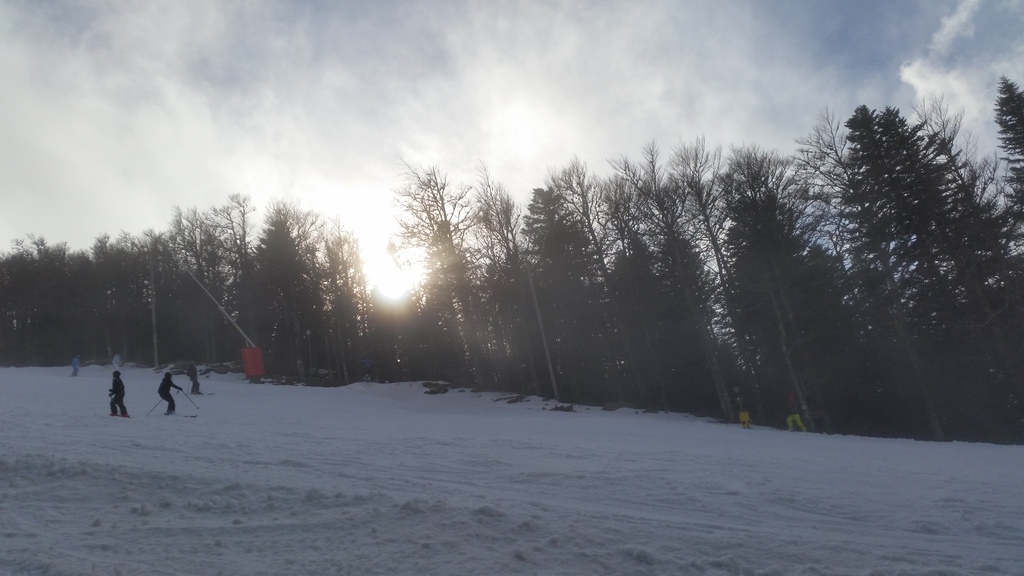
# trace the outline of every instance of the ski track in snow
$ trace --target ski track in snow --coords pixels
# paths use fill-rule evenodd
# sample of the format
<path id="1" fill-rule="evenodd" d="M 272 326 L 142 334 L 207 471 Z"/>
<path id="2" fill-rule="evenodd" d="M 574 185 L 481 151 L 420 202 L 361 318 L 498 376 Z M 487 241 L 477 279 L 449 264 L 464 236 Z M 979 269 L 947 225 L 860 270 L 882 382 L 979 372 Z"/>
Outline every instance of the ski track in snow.
<path id="1" fill-rule="evenodd" d="M 148 369 L 123 368 L 131 420 L 105 416 L 109 368 L 91 366 L 72 379 L 63 368 L 0 369 L 0 576 L 349 574 L 698 575 L 719 576 L 1024 574 L 1024 447 L 924 442 L 787 433 L 761 427 L 750 431 L 682 415 L 577 408 L 577 413 L 553 412 L 541 398 L 508 405 L 500 394 L 459 391 L 427 396 L 419 384 L 358 384 L 332 389 L 247 384 L 236 375 L 204 377 L 203 388 L 216 396 L 176 397 L 180 418 L 145 413 L 155 401 L 159 375 Z"/>

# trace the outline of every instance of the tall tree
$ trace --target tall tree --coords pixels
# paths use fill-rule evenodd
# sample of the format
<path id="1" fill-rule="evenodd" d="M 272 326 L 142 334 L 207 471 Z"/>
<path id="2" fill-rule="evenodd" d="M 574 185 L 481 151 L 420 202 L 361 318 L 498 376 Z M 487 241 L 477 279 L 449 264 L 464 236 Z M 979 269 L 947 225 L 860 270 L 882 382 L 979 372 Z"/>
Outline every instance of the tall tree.
<path id="1" fill-rule="evenodd" d="M 321 290 L 326 298 L 326 314 L 328 319 L 323 336 L 328 370 L 334 361 L 343 382 L 351 382 L 357 371 L 356 352 L 359 340 L 366 335 L 369 301 L 358 241 L 350 232 L 343 230 L 338 222 L 334 220 L 323 236 L 322 259 L 321 266 L 323 270 Z"/>
<path id="2" fill-rule="evenodd" d="M 173 210 L 168 239 L 174 250 L 177 262 L 192 284 L 182 278 L 184 282 L 182 298 L 188 301 L 185 309 L 191 312 L 179 320 L 193 336 L 188 357 L 209 360 L 220 357 L 225 333 L 225 320 L 218 311 L 217 305 L 223 305 L 227 290 L 228 270 L 226 264 L 226 253 L 210 213 L 201 213 L 197 208 L 182 209 L 176 206 Z M 218 303 L 211 301 L 210 296 Z"/>
<path id="3" fill-rule="evenodd" d="M 236 321 L 246 334 L 256 334 L 256 310 L 254 300 L 256 289 L 254 247 L 253 236 L 256 230 L 252 215 L 257 211 L 248 195 L 231 194 L 227 203 L 212 210 L 211 221 L 224 252 L 226 280 L 223 306 L 236 316 Z M 242 344 L 236 337 L 232 341 L 236 348 Z"/>
<path id="4" fill-rule="evenodd" d="M 607 336 L 601 340 L 606 347 L 601 354 L 608 364 L 607 371 L 609 389 L 604 395 L 618 401 L 624 400 L 627 391 L 643 386 L 633 342 L 625 336 L 623 302 L 607 289 L 610 275 L 608 250 L 611 242 L 609 222 L 608 185 L 593 175 L 583 161 L 574 157 L 565 167 L 549 172 L 546 184 L 549 189 L 556 190 L 564 197 L 567 206 L 585 234 L 587 253 L 592 261 L 595 294 L 600 298 L 593 312 L 600 331 Z"/>
<path id="5" fill-rule="evenodd" d="M 943 434 L 932 388 L 933 375 L 927 373 L 921 348 L 921 341 L 910 316 L 910 303 L 906 297 L 913 286 L 944 284 L 938 263 L 929 249 L 935 238 L 936 211 L 940 209 L 943 190 L 942 176 L 929 158 L 930 151 L 921 126 L 909 124 L 895 108 L 887 108 L 879 113 L 861 105 L 847 122 L 852 178 L 841 199 L 846 216 L 853 226 L 853 242 L 857 249 L 859 275 L 865 289 L 874 289 L 892 322 L 897 337 L 905 352 L 910 368 L 910 380 L 916 387 L 932 436 L 942 440 Z M 947 286 L 935 286 L 939 292 L 949 295 Z"/>
<path id="6" fill-rule="evenodd" d="M 795 395 L 806 418 L 814 427 L 816 414 L 820 414 L 827 430 L 830 426 L 819 374 L 825 371 L 821 363 L 825 358 L 822 344 L 840 328 L 837 321 L 841 317 L 842 299 L 835 278 L 838 268 L 829 266 L 822 249 L 813 243 L 816 225 L 809 207 L 811 200 L 806 187 L 797 178 L 791 161 L 771 152 L 765 152 L 753 146 L 733 150 L 724 179 L 730 225 L 726 238 L 733 274 L 727 293 L 735 329 L 745 336 L 742 340 L 753 344 L 766 371 L 784 375 L 787 391 Z M 816 410 L 812 413 L 809 404 L 812 396 Z M 774 404 L 781 406 L 777 395 Z"/>
<path id="7" fill-rule="evenodd" d="M 534 190 L 524 221 L 524 230 L 540 318 L 538 328 L 545 331 L 534 341 L 538 344 L 547 341 L 556 382 L 550 392 L 562 401 L 599 403 L 607 398 L 607 374 L 604 359 L 592 351 L 605 349 L 603 339 L 607 336 L 600 306 L 601 297 L 594 265 L 594 254 L 585 227 L 571 207 L 563 191 L 556 188 L 540 188 Z M 534 352 L 534 358 L 544 358 L 544 350 L 540 349 Z"/>
<path id="8" fill-rule="evenodd" d="M 512 391 L 540 393 L 540 382 L 535 359 L 530 354 L 530 342 L 533 332 L 530 328 L 533 315 L 530 310 L 522 233 L 522 211 L 506 187 L 493 179 L 487 170 L 482 167 L 476 193 L 473 197 L 476 224 L 472 230 L 472 243 L 478 256 L 481 300 L 481 319 L 486 325 L 490 347 L 489 354 L 495 370 L 495 383 L 500 388 Z"/>
<path id="9" fill-rule="evenodd" d="M 323 315 L 322 302 L 316 289 L 316 272 L 314 268 L 318 237 L 323 223 L 318 214 L 299 209 L 296 205 L 279 202 L 270 207 L 265 225 L 257 245 L 258 266 L 256 273 L 259 289 L 256 306 L 264 312 L 260 319 L 260 345 L 266 350 L 269 367 L 282 373 L 305 377 L 309 368 L 304 348 L 305 331 Z"/>
<path id="10" fill-rule="evenodd" d="M 625 158 L 615 165 L 620 175 L 636 191 L 647 237 L 657 257 L 660 277 L 664 283 L 669 305 L 665 316 L 671 324 L 671 347 L 676 350 L 698 351 L 699 357 L 676 356 L 678 364 L 674 378 L 675 390 L 682 402 L 700 411 L 709 410 L 703 384 L 709 381 L 722 415 L 730 421 L 734 418 L 733 406 L 729 398 L 723 357 L 726 352 L 715 333 L 716 312 L 713 302 L 716 288 L 706 265 L 706 256 L 699 251 L 688 205 L 689 201 L 688 191 L 668 175 L 656 144 L 652 143 L 644 148 L 642 161 L 635 163 Z"/>
<path id="11" fill-rule="evenodd" d="M 670 175 L 678 187 L 683 191 L 687 200 L 685 207 L 693 224 L 696 242 L 707 247 L 703 251 L 710 251 L 714 258 L 713 262 L 716 275 L 723 286 L 728 286 L 728 268 L 722 245 L 727 221 L 724 190 L 721 185 L 723 166 L 721 148 L 709 149 L 704 138 L 700 137 L 689 144 L 681 144 L 674 148 L 669 163 Z"/>
<path id="12" fill-rule="evenodd" d="M 622 177 L 617 175 L 606 180 L 604 193 L 608 211 L 609 257 L 611 262 L 608 288 L 617 306 L 616 315 L 620 331 L 632 348 L 633 372 L 638 374 L 629 401 L 645 406 L 666 408 L 671 405 L 668 400 L 666 384 L 674 377 L 673 361 L 674 355 L 666 355 L 661 347 L 665 340 L 663 332 L 670 328 L 664 321 L 669 302 L 665 284 L 660 277 L 657 256 L 648 239 L 648 234 L 643 225 L 643 206 L 638 190 Z"/>
<path id="13" fill-rule="evenodd" d="M 470 261 L 467 251 L 467 236 L 473 223 L 472 205 L 469 199 L 473 189 L 467 185 L 454 185 L 449 182 L 446 174 L 436 167 L 421 169 L 406 165 L 405 184 L 395 191 L 398 202 L 402 210 L 399 220 L 400 234 L 406 246 L 424 250 L 427 266 L 427 276 L 424 286 L 425 304 L 437 313 L 441 329 L 455 336 L 461 348 L 461 373 L 448 375 L 449 379 L 480 385 L 490 385 L 491 375 L 484 368 L 483 347 L 479 321 L 476 315 L 476 303 L 471 280 Z"/>
<path id="14" fill-rule="evenodd" d="M 1022 214 L 1013 205 L 1013 193 L 999 182 L 998 163 L 990 158 L 976 158 L 972 141 L 959 137 L 963 113 L 951 114 L 940 100 L 931 100 L 917 109 L 917 116 L 935 144 L 937 156 L 948 177 L 948 206 L 944 213 L 941 242 L 937 247 L 946 266 L 944 271 L 955 290 L 956 307 L 936 344 L 938 357 L 955 384 L 950 389 L 957 399 L 949 404 L 947 420 L 964 429 L 976 428 L 970 421 L 975 413 L 989 414 L 982 424 L 984 439 L 994 439 L 1020 435 L 1024 430 L 1024 405 L 1005 401 L 1014 397 L 1024 397 L 1024 366 L 1020 360 L 1024 347 L 1024 293 L 1021 282 L 1022 263 L 1019 247 Z M 947 361 L 958 352 L 964 356 L 953 363 Z"/>
<path id="15" fill-rule="evenodd" d="M 999 139 L 1001 147 L 1006 155 L 1004 159 L 1009 163 L 1010 182 L 1016 192 L 1015 196 L 1020 209 L 1024 210 L 1024 93 L 1018 85 L 1005 76 L 1001 76 L 999 83 L 995 109 L 995 120 L 999 130 Z"/>
<path id="16" fill-rule="evenodd" d="M 124 361 L 148 361 L 151 356 L 143 354 L 143 349 L 148 350 L 150 335 L 147 287 L 149 274 L 146 252 L 138 240 L 126 233 L 122 233 L 112 242 L 108 236 L 102 236 L 95 241 L 91 253 L 95 265 L 99 294 L 102 301 L 99 325 L 102 326 L 108 356 L 119 353 Z"/>

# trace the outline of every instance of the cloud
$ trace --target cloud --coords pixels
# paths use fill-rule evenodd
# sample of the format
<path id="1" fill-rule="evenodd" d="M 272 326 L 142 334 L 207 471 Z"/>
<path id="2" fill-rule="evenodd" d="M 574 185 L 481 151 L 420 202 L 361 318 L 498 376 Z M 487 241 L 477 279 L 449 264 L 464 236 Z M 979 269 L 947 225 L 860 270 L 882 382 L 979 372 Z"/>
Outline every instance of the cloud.
<path id="1" fill-rule="evenodd" d="M 318 2 L 26 3 L 0 2 L 0 242 L 34 233 L 84 249 L 100 234 L 165 229 L 172 206 L 207 208 L 223 204 L 231 193 L 249 194 L 260 209 L 279 196 L 334 217 L 380 253 L 395 220 L 392 190 L 401 185 L 401 158 L 417 165 L 439 165 L 456 181 L 472 181 L 481 162 L 524 203 L 549 170 L 578 155 L 599 175 L 611 172 L 606 161 L 637 153 L 653 139 L 665 148 L 704 134 L 711 144 L 755 143 L 789 153 L 826 105 L 846 115 L 858 104 L 908 106 L 923 95 L 941 92 L 970 108 L 978 126 L 990 115 L 993 74 L 1021 78 L 1021 3 L 963 3 L 953 10 L 937 3 L 864 2 L 850 8 L 786 0 L 766 4 L 739 0 L 678 2 L 656 0 L 593 2 Z M 970 35 L 971 28 L 997 31 Z"/>
<path id="2" fill-rule="evenodd" d="M 900 79 L 914 90 L 918 102 L 939 98 L 954 111 L 962 111 L 964 115 L 964 126 L 979 142 L 979 150 L 985 154 L 993 152 L 996 146 L 996 132 L 992 110 L 999 76 L 1021 77 L 1024 73 L 1024 38 L 1018 33 L 1024 26 L 1024 11 L 1019 1 L 988 4 L 991 10 L 981 14 L 982 4 L 977 0 L 962 0 L 951 14 L 943 17 L 924 54 L 906 62 L 900 68 Z M 974 32 L 978 16 L 985 18 L 986 34 L 976 38 Z"/>
<path id="3" fill-rule="evenodd" d="M 934 53 L 943 54 L 948 52 L 953 42 L 959 37 L 970 37 L 974 34 L 973 17 L 979 5 L 980 0 L 962 0 L 954 13 L 942 19 L 941 26 L 932 37 L 930 48 Z"/>

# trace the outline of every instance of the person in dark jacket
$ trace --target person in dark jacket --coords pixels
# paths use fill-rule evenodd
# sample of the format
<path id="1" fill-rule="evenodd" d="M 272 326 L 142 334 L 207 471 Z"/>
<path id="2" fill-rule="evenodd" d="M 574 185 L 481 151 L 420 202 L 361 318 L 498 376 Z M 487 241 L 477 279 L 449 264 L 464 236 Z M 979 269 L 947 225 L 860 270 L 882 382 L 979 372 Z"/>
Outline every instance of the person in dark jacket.
<path id="1" fill-rule="evenodd" d="M 125 387 L 120 377 L 121 373 L 115 370 L 113 373 L 112 387 L 109 391 L 111 416 L 129 417 L 123 400 L 125 393 Z M 118 415 L 118 408 L 120 412 Z"/>
<path id="2" fill-rule="evenodd" d="M 162 380 L 158 389 L 159 396 L 169 404 L 165 415 L 171 415 L 175 413 L 175 402 L 170 393 L 170 389 L 174 388 L 180 391 L 183 389 L 172 382 L 172 375 L 170 372 L 166 372 Z"/>
<path id="3" fill-rule="evenodd" d="M 197 369 L 194 363 L 190 363 L 186 371 L 186 375 L 187 375 L 191 382 L 191 389 L 190 393 L 194 395 L 201 395 L 200 388 L 200 384 L 198 380 L 198 376 Z"/>

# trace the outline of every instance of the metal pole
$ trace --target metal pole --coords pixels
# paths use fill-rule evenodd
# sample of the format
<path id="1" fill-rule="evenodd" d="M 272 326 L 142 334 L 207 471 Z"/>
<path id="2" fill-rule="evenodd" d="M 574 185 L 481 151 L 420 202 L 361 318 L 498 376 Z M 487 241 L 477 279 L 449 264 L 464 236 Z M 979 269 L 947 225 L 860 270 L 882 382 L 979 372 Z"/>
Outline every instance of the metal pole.
<path id="1" fill-rule="evenodd" d="M 327 362 L 328 378 L 333 380 L 333 373 L 331 363 L 331 354 L 328 336 L 325 332 L 324 338 L 325 348 L 325 354 L 328 361 Z"/>
<path id="2" fill-rule="evenodd" d="M 313 372 L 313 368 L 311 348 L 311 330 L 307 329 L 306 332 L 308 349 L 309 367 L 311 373 Z"/>
<path id="3" fill-rule="evenodd" d="M 242 336 L 247 344 L 251 348 L 255 348 L 257 347 L 249 337 L 242 330 L 230 315 L 226 311 L 224 308 L 189 270 L 183 268 L 189 275 L 210 298 L 215 304 L 220 311 L 231 324 Z"/>
<path id="4" fill-rule="evenodd" d="M 544 328 L 531 270 L 529 263 L 525 264 L 532 297 L 540 330 L 542 342 L 546 358 L 549 375 L 555 400 L 560 402 L 551 358 Z"/>
<path id="5" fill-rule="evenodd" d="M 150 278 L 151 282 L 150 286 L 151 294 L 151 309 L 152 331 L 153 350 L 154 360 L 154 367 L 159 366 L 158 355 L 157 319 L 156 308 L 155 283 L 154 260 L 155 256 L 151 253 L 150 266 Z M 151 250 L 155 251 L 156 244 L 154 239 Z"/>

